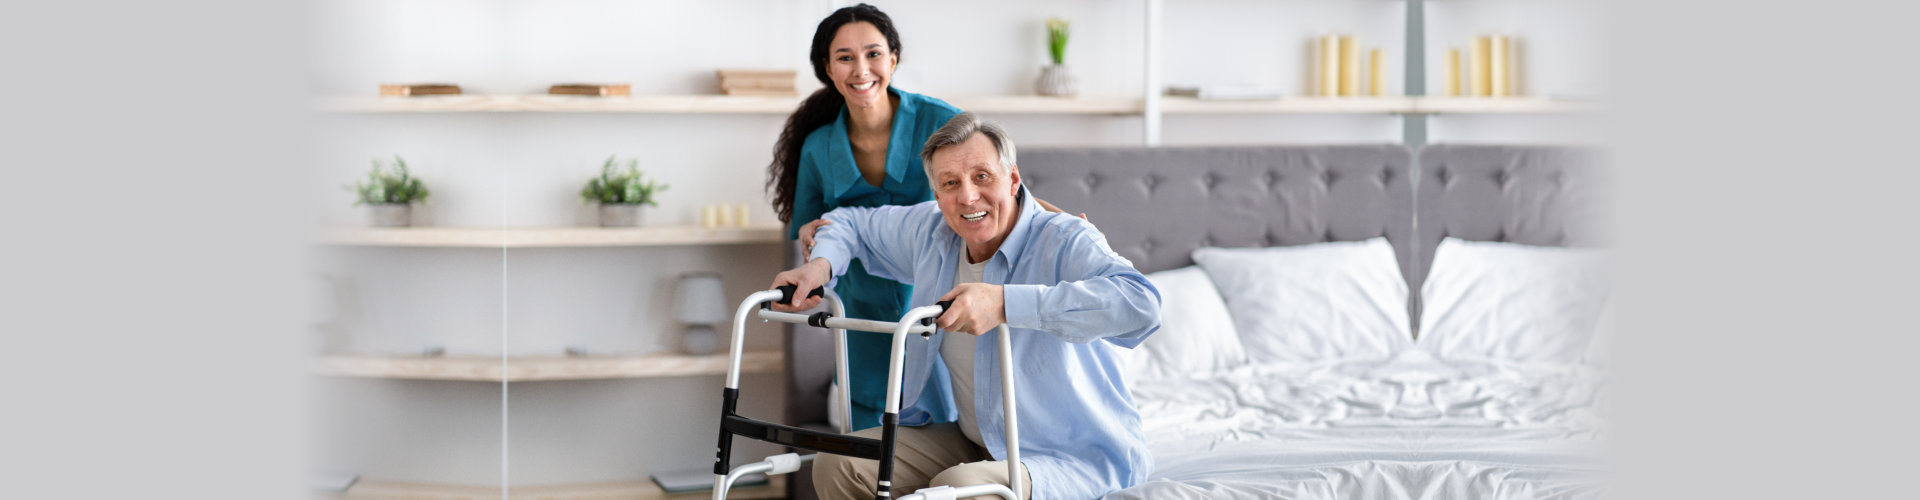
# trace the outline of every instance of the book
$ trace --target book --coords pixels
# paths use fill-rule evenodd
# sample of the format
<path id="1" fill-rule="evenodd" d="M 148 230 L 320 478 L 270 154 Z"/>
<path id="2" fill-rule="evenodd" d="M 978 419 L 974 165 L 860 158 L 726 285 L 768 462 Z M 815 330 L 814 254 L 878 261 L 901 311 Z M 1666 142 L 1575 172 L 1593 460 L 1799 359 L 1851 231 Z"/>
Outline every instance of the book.
<path id="1" fill-rule="evenodd" d="M 431 84 L 379 84 L 380 96 L 413 96 L 436 95 L 458 95 L 462 93 L 461 89 L 458 85 L 435 83 Z"/>
<path id="2" fill-rule="evenodd" d="M 733 96 L 796 96 L 798 92 L 790 88 L 788 89 L 723 89 L 723 94 Z"/>
<path id="3" fill-rule="evenodd" d="M 1169 86 L 1165 91 L 1165 95 L 1191 97 L 1203 100 L 1270 100 L 1282 98 L 1282 93 L 1280 89 L 1273 87 L 1241 85 L 1210 85 L 1208 86 Z"/>
<path id="4" fill-rule="evenodd" d="M 549 87 L 549 95 L 575 95 L 598 96 L 631 96 L 631 84 L 591 84 L 573 83 L 571 84 L 555 84 Z"/>

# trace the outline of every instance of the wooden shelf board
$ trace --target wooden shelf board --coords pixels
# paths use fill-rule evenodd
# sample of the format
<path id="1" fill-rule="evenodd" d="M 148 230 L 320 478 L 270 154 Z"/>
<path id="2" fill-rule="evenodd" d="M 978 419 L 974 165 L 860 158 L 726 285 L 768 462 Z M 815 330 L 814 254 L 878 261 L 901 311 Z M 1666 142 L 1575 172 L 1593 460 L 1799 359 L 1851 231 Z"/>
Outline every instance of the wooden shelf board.
<path id="1" fill-rule="evenodd" d="M 313 100 L 313 108 L 319 111 L 336 113 L 469 112 L 605 112 L 628 113 L 739 113 L 790 114 L 800 102 L 800 96 L 659 95 L 645 96 L 610 96 L 606 97 L 533 94 L 529 95 L 477 95 L 398 97 L 322 97 Z"/>
<path id="2" fill-rule="evenodd" d="M 323 244 L 349 246 L 453 247 L 488 248 L 544 248 L 778 243 L 784 239 L 786 228 L 775 225 L 711 228 L 688 226 L 647 226 L 632 228 L 566 227 L 500 228 L 451 227 L 370 228 L 331 228 L 322 230 L 316 240 Z"/>
<path id="3" fill-rule="evenodd" d="M 1481 97 L 1423 97 L 1415 101 L 1416 111 L 1423 113 L 1587 113 L 1596 111 L 1600 108 L 1597 102 L 1557 100 L 1537 97 L 1505 97 L 1501 98 Z"/>
<path id="4" fill-rule="evenodd" d="M 685 500 L 711 498 L 711 493 L 707 491 L 667 494 L 650 481 L 645 481 L 543 486 L 518 486 L 510 488 L 506 497 L 515 500 Z M 374 480 L 361 480 L 344 493 L 318 493 L 314 498 L 361 500 L 500 500 L 502 496 L 500 487 L 432 484 Z M 736 487 L 729 490 L 728 499 L 745 500 L 777 499 L 785 497 L 786 476 L 771 476 L 766 486 Z"/>
<path id="5" fill-rule="evenodd" d="M 1168 114 L 1275 114 L 1298 113 L 1306 114 L 1327 113 L 1391 113 L 1404 112 L 1413 109 L 1410 98 L 1399 96 L 1383 97 L 1350 97 L 1342 98 L 1302 97 L 1265 100 L 1203 100 L 1187 97 L 1164 97 L 1162 103 L 1163 111 Z"/>
<path id="6" fill-rule="evenodd" d="M 454 356 L 433 357 L 340 355 L 318 357 L 314 363 L 314 371 L 321 375 L 350 377 L 463 381 L 517 382 L 724 375 L 729 362 L 726 355 L 689 356 L 656 354 L 641 356 L 536 356 L 507 358 L 503 366 L 502 357 Z M 772 373 L 782 370 L 783 354 L 776 351 L 748 351 L 743 353 L 741 367 L 742 373 Z"/>
<path id="7" fill-rule="evenodd" d="M 998 114 L 1137 114 L 1143 111 L 1142 99 L 1125 97 L 1060 97 L 1038 96 L 977 96 L 944 99 L 949 103 L 965 111 L 991 115 Z"/>

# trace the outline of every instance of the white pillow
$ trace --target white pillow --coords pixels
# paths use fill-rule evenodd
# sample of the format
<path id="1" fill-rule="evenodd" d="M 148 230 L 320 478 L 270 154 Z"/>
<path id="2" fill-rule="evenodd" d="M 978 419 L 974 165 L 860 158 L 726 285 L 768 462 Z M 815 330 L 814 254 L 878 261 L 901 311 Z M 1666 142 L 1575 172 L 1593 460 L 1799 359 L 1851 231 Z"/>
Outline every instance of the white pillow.
<path id="1" fill-rule="evenodd" d="M 1162 299 L 1161 305 L 1160 328 L 1127 355 L 1129 378 L 1134 380 L 1190 377 L 1226 371 L 1247 363 L 1247 357 L 1227 308 L 1210 278 L 1199 267 L 1190 266 L 1145 275 L 1159 291 Z"/>
<path id="2" fill-rule="evenodd" d="M 1475 242 L 1446 238 L 1437 246 L 1432 267 L 1423 286 L 1421 331 L 1417 344 L 1437 356 L 1450 359 L 1482 359 L 1528 363 L 1579 363 L 1588 348 L 1612 287 L 1604 250 L 1529 246 L 1509 243 Z"/>
<path id="3" fill-rule="evenodd" d="M 1357 242 L 1334 242 L 1285 247 L 1237 249 L 1205 248 L 1194 251 L 1193 258 L 1206 271 L 1224 297 L 1251 363 L 1316 363 L 1354 359 L 1383 359 L 1410 348 L 1412 339 L 1407 311 L 1409 293 L 1391 245 L 1383 237 Z"/>

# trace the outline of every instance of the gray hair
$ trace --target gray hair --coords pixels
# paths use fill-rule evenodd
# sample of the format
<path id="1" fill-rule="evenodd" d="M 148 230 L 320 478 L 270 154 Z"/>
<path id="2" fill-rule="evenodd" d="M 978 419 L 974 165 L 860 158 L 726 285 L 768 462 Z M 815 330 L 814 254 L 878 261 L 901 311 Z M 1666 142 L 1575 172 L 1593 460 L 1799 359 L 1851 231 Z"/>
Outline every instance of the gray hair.
<path id="1" fill-rule="evenodd" d="M 1015 145 L 1004 128 L 994 122 L 980 118 L 972 113 L 959 113 L 929 137 L 920 154 L 925 172 L 930 184 L 934 182 L 933 178 L 931 157 L 939 149 L 960 144 L 969 140 L 977 133 L 984 134 L 995 148 L 998 154 L 1002 173 L 1007 172 L 1010 166 L 1015 164 Z"/>

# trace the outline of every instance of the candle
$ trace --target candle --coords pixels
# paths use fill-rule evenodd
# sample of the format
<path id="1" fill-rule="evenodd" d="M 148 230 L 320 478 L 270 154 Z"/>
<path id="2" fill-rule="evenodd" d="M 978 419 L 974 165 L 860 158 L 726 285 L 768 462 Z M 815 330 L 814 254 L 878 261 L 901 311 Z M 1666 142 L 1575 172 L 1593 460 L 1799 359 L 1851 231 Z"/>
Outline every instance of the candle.
<path id="1" fill-rule="evenodd" d="M 1473 41 L 1473 46 L 1469 61 L 1468 79 L 1471 95 L 1476 96 L 1491 96 L 1489 81 L 1491 74 L 1489 60 L 1491 56 L 1491 39 L 1487 36 L 1476 36 Z"/>
<path id="2" fill-rule="evenodd" d="M 1490 36 L 1489 81 L 1490 90 L 1489 95 L 1497 97 L 1503 97 L 1512 95 L 1510 84 L 1511 66 L 1509 37 L 1502 35 Z"/>
<path id="3" fill-rule="evenodd" d="M 1445 60 L 1445 67 L 1443 72 L 1444 84 L 1443 82 L 1444 96 L 1457 97 L 1461 95 L 1460 74 L 1460 49 L 1447 49 Z"/>
<path id="4" fill-rule="evenodd" d="M 1380 96 L 1384 95 L 1384 81 L 1385 83 L 1384 70 L 1385 65 L 1383 49 L 1374 48 L 1369 51 L 1369 78 L 1367 95 L 1372 96 Z"/>

